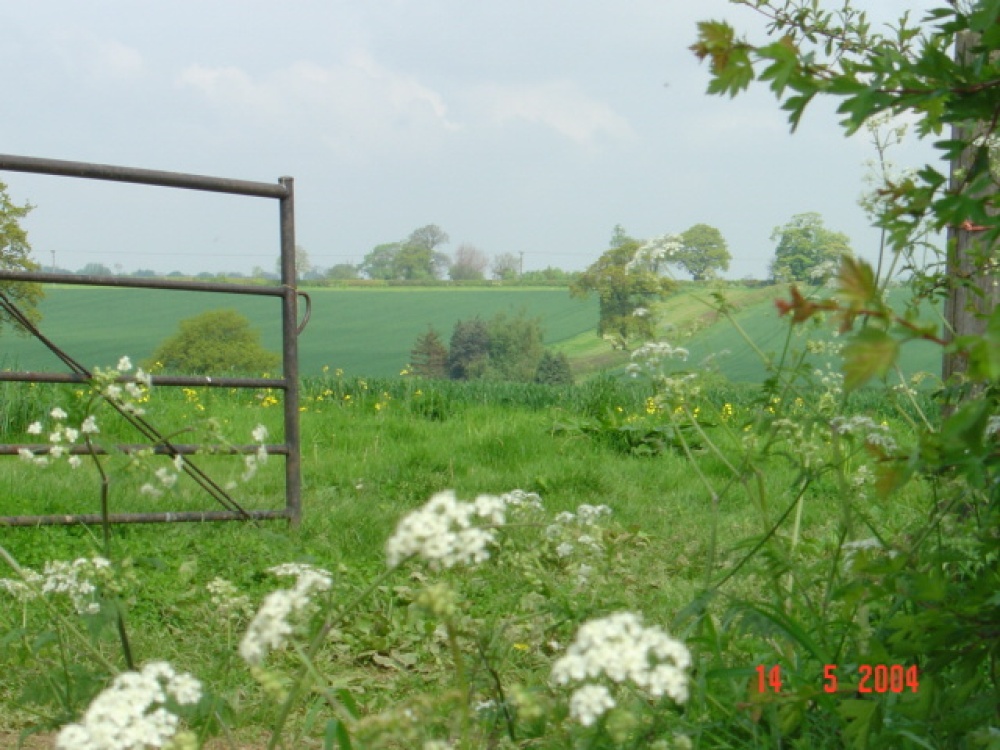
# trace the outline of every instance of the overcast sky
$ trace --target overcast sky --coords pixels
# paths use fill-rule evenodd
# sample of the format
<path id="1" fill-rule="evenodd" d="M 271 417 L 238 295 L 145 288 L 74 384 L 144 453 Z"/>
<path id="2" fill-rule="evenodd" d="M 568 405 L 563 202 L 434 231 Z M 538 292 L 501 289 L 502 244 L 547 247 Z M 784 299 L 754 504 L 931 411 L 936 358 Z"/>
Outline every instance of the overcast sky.
<path id="1" fill-rule="evenodd" d="M 451 236 L 448 252 L 471 242 L 487 254 L 524 253 L 524 268 L 583 269 L 604 251 L 616 223 L 641 239 L 706 223 L 721 229 L 734 257 L 729 277 L 764 276 L 773 251 L 770 232 L 799 212 L 820 211 L 828 227 L 847 233 L 860 255 L 872 255 L 879 239 L 856 204 L 871 148 L 865 136 L 845 139 L 829 104 L 810 110 L 794 137 L 772 96 L 763 88 L 734 100 L 705 95 L 709 72 L 689 51 L 698 20 L 728 18 L 741 29 L 761 28 L 754 12 L 716 0 L 173 0 L 0 0 L 1 152 L 266 181 L 290 174 L 296 180 L 297 238 L 316 264 L 357 263 L 375 245 L 402 239 L 417 227 L 436 223 Z M 75 269 L 94 261 L 124 270 L 201 271 L 273 269 L 277 251 L 277 210 L 274 201 L 1 172 L 14 200 L 38 206 L 26 222 L 38 261 Z M 925 143 L 898 152 L 903 164 L 933 159 Z M 881 13 L 928 4 L 889 0 L 868 0 Z"/>

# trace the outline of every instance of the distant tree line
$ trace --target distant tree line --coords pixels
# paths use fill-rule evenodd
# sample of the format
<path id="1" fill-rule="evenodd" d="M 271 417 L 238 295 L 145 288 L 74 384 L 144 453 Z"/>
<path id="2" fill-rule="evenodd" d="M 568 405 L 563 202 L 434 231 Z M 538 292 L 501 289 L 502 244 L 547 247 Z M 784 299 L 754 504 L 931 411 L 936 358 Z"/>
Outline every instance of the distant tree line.
<path id="1" fill-rule="evenodd" d="M 566 354 L 552 352 L 544 347 L 540 319 L 527 317 L 523 311 L 513 315 L 501 311 L 485 322 L 480 317 L 456 322 L 447 345 L 438 331 L 431 327 L 417 338 L 410 356 L 410 367 L 415 375 L 433 379 L 473 380 L 478 379 L 544 383 L 553 385 L 570 384 L 574 381 Z"/>
<path id="2" fill-rule="evenodd" d="M 378 285 L 385 284 L 416 285 L 497 283 L 533 286 L 564 286 L 601 293 L 599 288 L 610 289 L 608 276 L 625 267 L 631 254 L 642 248 L 646 258 L 644 269 L 633 263 L 628 269 L 647 272 L 659 277 L 669 270 L 689 275 L 693 281 L 708 281 L 729 269 L 732 256 L 725 238 L 717 228 L 699 223 L 680 234 L 645 240 L 631 238 L 620 225 L 615 228 L 610 248 L 585 272 L 573 272 L 551 267 L 523 271 L 521 254 L 506 252 L 491 257 L 471 243 L 460 244 L 451 256 L 441 250 L 449 241 L 449 234 L 433 223 L 414 230 L 403 240 L 376 245 L 358 264 L 339 263 L 325 269 L 315 265 L 304 247 L 296 246 L 296 273 L 298 281 L 307 285 Z M 770 239 L 776 245 L 767 280 L 775 282 L 822 282 L 840 255 L 852 253 L 846 235 L 827 229 L 819 213 L 805 213 L 794 216 L 787 224 L 775 228 Z M 192 275 L 176 271 L 164 274 L 146 268 L 123 274 L 120 264 L 113 268 L 101 263 L 88 263 L 75 273 L 98 276 L 128 276 L 138 278 L 191 278 L 208 281 L 243 280 L 272 283 L 280 281 L 280 258 L 271 271 L 257 265 L 248 273 L 238 271 L 202 272 Z M 66 268 L 44 267 L 46 271 L 74 273 Z M 651 256 L 649 243 L 662 243 Z M 636 279 L 619 279 L 635 287 Z M 32 207 L 26 206 L 20 216 Z"/>

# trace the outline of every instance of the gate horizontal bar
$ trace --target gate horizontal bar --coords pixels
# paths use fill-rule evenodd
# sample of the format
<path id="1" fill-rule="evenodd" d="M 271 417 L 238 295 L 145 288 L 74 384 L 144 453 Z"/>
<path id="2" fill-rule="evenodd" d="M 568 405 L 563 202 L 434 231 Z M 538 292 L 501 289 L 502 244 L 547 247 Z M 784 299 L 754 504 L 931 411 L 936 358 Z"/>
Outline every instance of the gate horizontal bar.
<path id="1" fill-rule="evenodd" d="M 120 444 L 115 447 L 120 453 L 133 454 L 145 450 L 150 450 L 157 455 L 230 455 L 255 454 L 260 448 L 260 444 L 235 445 L 224 447 L 215 451 L 207 450 L 204 445 L 172 443 L 168 446 L 160 444 Z M 26 449 L 39 456 L 48 454 L 55 445 L 49 443 L 38 444 L 0 444 L 0 455 L 18 455 L 19 451 Z M 96 445 L 92 449 L 85 445 L 63 446 L 65 453 L 72 455 L 108 455 L 109 451 Z M 269 444 L 263 446 L 267 455 L 288 455 L 290 447 L 286 444 Z"/>
<path id="2" fill-rule="evenodd" d="M 0 170 L 16 171 L 141 184 L 282 199 L 289 195 L 286 187 L 279 183 L 267 183 L 182 173 L 42 158 L 0 154 Z"/>
<path id="3" fill-rule="evenodd" d="M 184 511 L 170 512 L 109 514 L 108 521 L 115 524 L 128 523 L 199 522 L 262 520 L 289 520 L 294 517 L 288 509 L 281 510 L 249 510 L 245 512 L 229 511 Z M 84 524 L 97 525 L 103 523 L 101 514 L 77 514 L 73 515 L 5 516 L 0 516 L 0 527 L 31 527 L 47 525 L 69 525 Z"/>
<path id="4" fill-rule="evenodd" d="M 286 390 L 289 386 L 287 379 L 198 376 L 151 376 L 151 385 L 156 386 L 185 387 L 271 388 Z M 88 383 L 90 379 L 81 374 L 36 372 L 0 371 L 0 382 L 19 382 L 66 383 Z M 115 382 L 137 382 L 134 377 L 123 376 L 116 378 Z"/>
<path id="5" fill-rule="evenodd" d="M 286 290 L 279 286 L 267 286 L 219 282 L 193 281 L 168 279 L 124 277 L 66 274 L 43 272 L 21 272 L 0 270 L 0 280 L 42 283 L 152 289 L 189 291 L 282 297 L 286 295 Z"/>

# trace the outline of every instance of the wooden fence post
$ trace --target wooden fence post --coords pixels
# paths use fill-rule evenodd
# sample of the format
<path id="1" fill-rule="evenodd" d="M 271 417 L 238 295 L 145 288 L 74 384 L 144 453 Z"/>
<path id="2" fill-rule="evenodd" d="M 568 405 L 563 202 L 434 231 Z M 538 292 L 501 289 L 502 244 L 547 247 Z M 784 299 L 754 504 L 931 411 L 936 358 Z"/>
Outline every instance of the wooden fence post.
<path id="1" fill-rule="evenodd" d="M 985 247 L 979 238 L 988 227 L 978 227 L 969 220 L 958 226 L 949 227 L 947 239 L 947 273 L 951 286 L 945 305 L 946 339 L 969 335 L 982 335 L 986 329 L 987 318 L 1000 302 L 1000 247 Z M 974 166 L 977 148 L 971 145 L 951 164 L 951 190 L 960 190 Z M 968 123 L 953 127 L 952 138 L 970 143 L 990 134 L 985 123 Z M 942 365 L 942 377 L 945 382 L 967 370 L 967 357 L 945 352 Z M 978 42 L 978 35 L 964 31 L 956 39 L 955 59 L 962 64 L 970 58 L 969 50 Z M 975 196 L 984 200 L 997 193 L 1000 167 L 990 162 L 994 180 L 987 192 Z M 991 216 L 998 216 L 997 210 L 987 210 Z"/>

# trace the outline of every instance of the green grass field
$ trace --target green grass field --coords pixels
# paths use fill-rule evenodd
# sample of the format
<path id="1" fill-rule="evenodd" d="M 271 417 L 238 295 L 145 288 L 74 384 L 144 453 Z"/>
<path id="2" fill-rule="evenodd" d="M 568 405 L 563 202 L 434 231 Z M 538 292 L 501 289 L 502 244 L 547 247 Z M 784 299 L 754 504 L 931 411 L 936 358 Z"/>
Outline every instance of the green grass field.
<path id="1" fill-rule="evenodd" d="M 547 344 L 568 354 L 578 378 L 605 370 L 619 370 L 628 359 L 596 336 L 597 300 L 571 298 L 566 289 L 510 288 L 431 288 L 309 289 L 313 302 L 312 317 L 300 341 L 300 371 L 305 375 L 318 375 L 324 366 L 351 375 L 372 377 L 396 375 L 407 363 L 414 340 L 432 324 L 447 339 L 455 320 L 522 310 L 542 320 Z M 278 301 L 234 295 L 72 287 L 50 288 L 41 308 L 43 332 L 87 366 L 108 366 L 125 352 L 138 361 L 150 356 L 157 345 L 176 330 L 177 321 L 212 308 L 232 307 L 246 315 L 261 333 L 265 347 L 279 349 L 280 331 Z M 658 306 L 662 338 L 689 348 L 691 355 L 685 368 L 711 357 L 721 373 L 734 382 L 759 383 L 768 375 L 762 360 L 734 326 L 711 309 L 710 288 L 687 284 Z M 781 287 L 750 288 L 732 284 L 725 289 L 726 299 L 735 307 L 734 319 L 765 355 L 779 359 L 788 337 L 787 324 L 778 317 L 773 300 L 788 293 Z M 17 366 L 22 369 L 59 369 L 59 363 L 39 342 L 14 335 L 7 327 L 0 335 L 0 366 Z M 904 373 L 939 371 L 939 352 L 931 344 L 915 343 L 904 347 L 900 363 Z M 820 335 L 801 327 L 790 340 L 791 348 L 801 350 L 806 338 Z"/>
<path id="2" fill-rule="evenodd" d="M 603 552 L 559 557 L 536 524 L 511 529 L 498 562 L 470 575 L 461 571 L 436 575 L 462 595 L 463 628 L 479 627 L 484 658 L 503 672 L 507 689 L 524 683 L 539 696 L 548 695 L 547 673 L 553 658 L 545 643 L 570 639 L 569 623 L 599 612 L 642 610 L 649 622 L 674 623 L 706 579 L 732 568 L 786 506 L 797 482 L 795 469 L 779 456 L 768 461 L 759 486 L 774 506 L 759 508 L 711 454 L 698 450 L 699 480 L 680 449 L 646 457 L 623 449 L 620 437 L 651 418 L 643 383 L 599 379 L 571 388 L 495 383 L 428 382 L 406 378 L 343 378 L 330 375 L 304 383 L 302 423 L 304 522 L 298 530 L 280 523 L 123 526 L 114 529 L 113 555 L 131 561 L 136 582 L 126 594 L 131 642 L 139 663 L 161 658 L 198 676 L 212 692 L 232 740 L 216 739 L 211 748 L 261 749 L 277 705 L 234 654 L 248 617 L 219 618 L 204 587 L 217 576 L 230 581 L 255 604 L 280 583 L 266 573 L 267 567 L 294 560 L 334 571 L 337 601 L 350 598 L 370 579 L 385 570 L 384 544 L 398 519 L 444 488 L 455 488 L 460 498 L 521 488 L 541 494 L 549 517 L 587 503 L 612 507 L 613 516 L 600 536 Z M 349 690 L 362 720 L 352 726 L 356 747 L 405 747 L 403 743 L 363 741 L 381 712 L 406 704 L 425 717 L 421 732 L 454 732 L 454 714 L 448 710 L 452 671 L 414 599 L 427 580 L 424 573 L 402 571 L 367 598 L 337 632 L 321 663 L 339 689 Z M 81 695 L 65 705 L 47 674 L 59 666 L 50 636 L 28 637 L 44 621 L 35 610 L 25 615 L 28 631 L 15 626 L 22 616 L 11 607 L 0 618 L 0 670 L 12 677 L 0 686 L 0 742 L 45 716 L 73 717 L 81 708 L 80 699 L 107 673 L 86 655 L 68 678 Z M 101 480 L 92 465 L 36 468 L 12 458 L 0 461 L 0 515 L 96 512 Z M 237 442 L 260 422 L 280 436 L 280 410 L 246 391 L 156 389 L 147 416 L 165 432 L 213 415 Z M 2 544 L 21 564 L 37 569 L 53 559 L 69 560 L 100 552 L 100 529 L 75 527 L 6 528 Z M 138 489 L 166 459 L 138 468 L 120 458 L 109 461 L 112 511 L 211 510 L 215 506 L 184 478 L 162 499 L 145 498 Z M 786 407 L 759 398 L 759 388 L 732 385 L 703 400 L 705 425 L 720 446 L 735 450 L 752 425 Z M 835 483 L 820 478 L 797 523 L 807 548 L 836 549 Z M 62 404 L 77 421 L 78 387 L 7 384 L 6 400 L 20 393 L 30 414 L 2 438 L 24 442 L 27 422 Z M 752 671 L 754 642 L 743 639 L 719 659 L 727 666 L 712 682 L 727 691 L 718 703 L 735 706 Z M 281 507 L 281 458 L 274 457 L 236 496 L 248 509 Z M 921 516 L 921 492 L 866 510 L 866 518 L 886 535 Z M 325 709 L 318 695 L 292 714 L 293 747 L 319 747 L 323 727 L 311 719 Z M 756 722 L 729 708 L 733 746 L 755 747 Z M 575 417 L 609 414 L 608 435 L 553 429 Z M 195 458 L 221 482 L 240 473 L 230 457 Z M 757 592 L 760 570 L 727 586 L 728 597 Z M 492 677 L 477 665 L 470 674 L 477 695 L 491 696 Z M 101 420 L 103 440 L 128 440 L 127 431 L 107 415 Z M 99 651 L 117 663 L 116 640 L 106 628 L 94 640 Z M 895 419 L 881 401 L 852 407 L 877 419 Z M 285 654 L 268 666 L 274 675 L 291 672 L 294 660 Z M 443 697 L 440 710 L 414 702 L 423 692 Z M 723 490 L 715 503 L 702 482 L 706 480 Z M 598 570 L 582 587 L 574 570 Z M 201 731 L 219 733 L 219 724 L 206 717 Z"/>
<path id="3" fill-rule="evenodd" d="M 447 339 L 456 320 L 479 316 L 486 319 L 501 311 L 520 311 L 542 319 L 547 345 L 557 345 L 596 326 L 597 301 L 572 299 L 565 289 L 486 289 L 309 289 L 313 304 L 312 317 L 300 340 L 300 368 L 303 375 L 319 374 L 324 366 L 354 375 L 377 376 L 396 375 L 408 362 L 409 352 L 418 336 L 431 324 Z M 107 366 L 127 352 L 137 362 L 151 355 L 160 342 L 176 331 L 177 321 L 210 309 L 233 308 L 247 316 L 261 333 L 264 345 L 277 352 L 280 348 L 280 312 L 278 300 L 231 295 L 144 290 L 50 287 L 41 306 L 43 333 L 87 366 Z M 0 337 L 0 357 L 4 363 L 15 363 L 24 370 L 54 368 L 60 363 L 36 341 L 16 336 L 6 329 Z"/>

